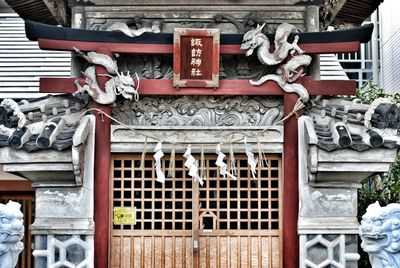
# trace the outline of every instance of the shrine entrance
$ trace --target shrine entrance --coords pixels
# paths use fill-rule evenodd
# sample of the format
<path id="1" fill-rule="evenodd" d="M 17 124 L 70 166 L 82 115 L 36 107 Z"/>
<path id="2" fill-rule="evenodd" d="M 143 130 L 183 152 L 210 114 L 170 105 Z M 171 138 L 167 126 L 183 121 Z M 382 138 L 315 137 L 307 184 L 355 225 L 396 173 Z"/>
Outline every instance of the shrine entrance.
<path id="1" fill-rule="evenodd" d="M 185 159 L 176 157 L 171 179 L 167 177 L 164 184 L 157 182 L 154 168 L 155 162 L 150 154 L 145 157 L 144 166 L 141 165 L 142 154 L 113 154 L 112 159 L 111 188 L 111 211 L 116 207 L 137 207 L 137 220 L 135 225 L 116 225 L 111 222 L 111 267 L 282 267 L 282 256 L 281 252 L 282 242 L 281 214 L 282 204 L 282 162 L 280 154 L 266 155 L 265 166 L 258 165 L 257 179 L 253 179 L 247 161 L 246 155 L 235 155 L 238 180 L 234 180 L 221 177 L 215 163 L 216 157 L 212 155 L 205 155 L 206 179 L 203 186 L 193 181 L 184 165 Z M 162 164 L 165 174 L 168 174 L 169 156 L 165 156 Z"/>

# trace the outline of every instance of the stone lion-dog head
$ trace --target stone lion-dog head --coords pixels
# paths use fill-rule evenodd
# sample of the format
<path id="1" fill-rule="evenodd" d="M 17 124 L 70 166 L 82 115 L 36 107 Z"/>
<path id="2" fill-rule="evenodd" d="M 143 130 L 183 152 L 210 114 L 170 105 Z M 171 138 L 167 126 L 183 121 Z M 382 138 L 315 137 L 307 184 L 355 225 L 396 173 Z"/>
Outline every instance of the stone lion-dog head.
<path id="1" fill-rule="evenodd" d="M 10 201 L 5 205 L 0 203 L 0 267 L 5 268 L 14 268 L 18 260 L 18 255 L 23 249 L 23 244 L 21 241 L 24 234 L 23 215 L 20 210 L 21 204 L 11 201 Z"/>
<path id="2" fill-rule="evenodd" d="M 360 228 L 360 234 L 362 241 L 361 246 L 364 251 L 368 253 L 372 267 L 387 268 L 400 267 L 400 204 L 390 204 L 385 207 L 381 207 L 377 201 L 376 203 L 372 204 L 367 208 L 367 212 L 363 215 Z"/>

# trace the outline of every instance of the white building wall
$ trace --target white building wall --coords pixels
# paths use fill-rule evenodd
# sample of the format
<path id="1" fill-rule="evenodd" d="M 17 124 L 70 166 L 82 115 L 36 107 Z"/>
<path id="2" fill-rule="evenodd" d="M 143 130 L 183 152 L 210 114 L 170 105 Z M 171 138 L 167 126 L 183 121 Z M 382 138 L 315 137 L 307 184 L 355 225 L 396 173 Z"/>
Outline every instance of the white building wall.
<path id="1" fill-rule="evenodd" d="M 37 42 L 30 41 L 26 38 L 24 22 L 16 13 L 0 13 L 0 99 L 5 98 L 27 98 L 38 97 L 43 94 L 39 94 L 39 77 L 70 77 L 70 52 L 48 51 L 41 50 L 38 46 Z"/>
<path id="2" fill-rule="evenodd" d="M 379 7 L 380 30 L 381 52 L 381 86 L 389 93 L 400 93 L 400 0 L 385 0 Z"/>

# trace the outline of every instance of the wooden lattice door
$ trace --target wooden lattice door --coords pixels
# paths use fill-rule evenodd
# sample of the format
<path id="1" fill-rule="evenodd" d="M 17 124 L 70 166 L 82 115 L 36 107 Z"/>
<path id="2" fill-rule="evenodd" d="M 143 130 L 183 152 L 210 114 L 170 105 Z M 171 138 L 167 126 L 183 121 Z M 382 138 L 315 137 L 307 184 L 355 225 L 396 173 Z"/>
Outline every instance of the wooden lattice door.
<path id="1" fill-rule="evenodd" d="M 137 207 L 137 225 L 111 225 L 111 267 L 245 267 L 281 267 L 281 190 L 282 180 L 280 155 L 267 155 L 267 165 L 258 167 L 257 179 L 253 179 L 245 155 L 236 155 L 238 181 L 220 177 L 214 155 L 206 156 L 206 180 L 203 186 L 197 184 L 187 175 L 188 171 L 184 166 L 184 159 L 176 158 L 172 179 L 168 177 L 163 185 L 155 180 L 154 159 L 150 156 L 146 157 L 143 168 L 140 163 L 141 155 L 112 155 L 112 207 L 132 207 Z M 168 156 L 164 156 L 162 166 L 169 167 Z M 165 174 L 169 173 L 166 167 Z"/>

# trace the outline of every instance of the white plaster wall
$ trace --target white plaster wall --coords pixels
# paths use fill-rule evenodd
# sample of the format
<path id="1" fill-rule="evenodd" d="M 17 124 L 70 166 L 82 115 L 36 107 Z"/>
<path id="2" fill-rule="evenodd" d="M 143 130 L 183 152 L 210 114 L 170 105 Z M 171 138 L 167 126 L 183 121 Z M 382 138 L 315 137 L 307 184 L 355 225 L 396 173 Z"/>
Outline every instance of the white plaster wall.
<path id="1" fill-rule="evenodd" d="M 400 15 L 399 17 L 400 4 L 400 0 L 385 0 L 379 7 L 380 38 L 381 60 L 381 85 L 388 93 L 400 93 L 400 52 Z"/>

